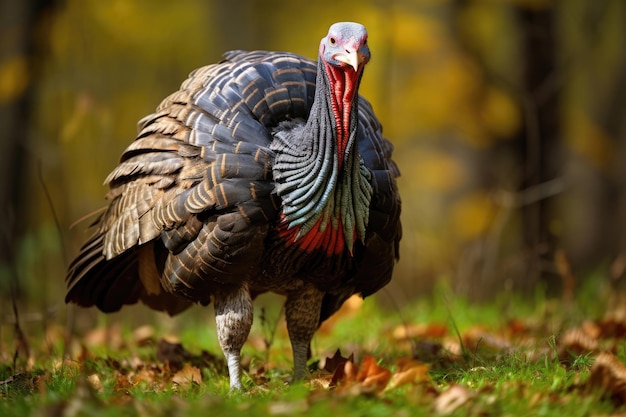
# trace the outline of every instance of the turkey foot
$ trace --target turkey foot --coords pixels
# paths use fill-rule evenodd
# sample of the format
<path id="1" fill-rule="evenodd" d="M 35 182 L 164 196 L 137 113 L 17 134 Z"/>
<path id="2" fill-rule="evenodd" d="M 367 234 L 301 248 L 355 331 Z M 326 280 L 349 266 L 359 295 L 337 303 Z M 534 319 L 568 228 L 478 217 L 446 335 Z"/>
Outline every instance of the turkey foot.
<path id="1" fill-rule="evenodd" d="M 306 374 L 306 366 L 310 344 L 314 334 L 319 325 L 320 312 L 324 293 L 312 285 L 306 283 L 304 286 L 288 293 L 285 307 L 285 311 L 287 326 L 293 353 L 294 369 L 294 380 L 299 380 L 304 378 Z"/>
<path id="2" fill-rule="evenodd" d="M 224 289 L 214 296 L 214 301 L 215 317 L 216 321 L 218 338 L 221 347 L 226 359 L 229 373 L 230 383 L 230 390 L 242 390 L 243 386 L 241 382 L 241 350 L 249 335 L 253 320 L 253 307 L 252 300 L 246 284 L 228 291 Z"/>

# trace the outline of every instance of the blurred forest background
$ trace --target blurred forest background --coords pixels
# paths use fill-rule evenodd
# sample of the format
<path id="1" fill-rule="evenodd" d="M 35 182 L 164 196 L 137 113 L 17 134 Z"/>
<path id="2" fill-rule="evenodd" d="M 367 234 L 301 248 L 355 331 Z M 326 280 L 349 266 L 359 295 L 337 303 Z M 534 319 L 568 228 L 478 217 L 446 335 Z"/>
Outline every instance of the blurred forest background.
<path id="1" fill-rule="evenodd" d="M 626 0 L 437 0 L 307 1 L 253 0 L 234 2 L 215 0 L 72 0 L 22 1 L 0 0 L 0 167 L 0 322 L 10 323 L 13 298 L 23 313 L 64 315 L 65 268 L 87 236 L 88 220 L 71 227 L 74 222 L 104 205 L 102 182 L 136 134 L 136 122 L 178 87 L 192 69 L 218 61 L 223 52 L 232 49 L 288 50 L 316 59 L 318 43 L 333 21 L 357 20 L 367 26 L 373 58 L 366 70 L 361 91 L 372 103 L 396 149 L 395 158 L 401 169 L 404 236 L 394 281 L 379 297 L 400 305 L 417 296 L 428 295 L 442 282 L 455 292 L 474 300 L 488 300 L 500 293 L 570 295 L 582 288 L 595 288 L 599 297 L 620 286 L 626 264 Z"/>

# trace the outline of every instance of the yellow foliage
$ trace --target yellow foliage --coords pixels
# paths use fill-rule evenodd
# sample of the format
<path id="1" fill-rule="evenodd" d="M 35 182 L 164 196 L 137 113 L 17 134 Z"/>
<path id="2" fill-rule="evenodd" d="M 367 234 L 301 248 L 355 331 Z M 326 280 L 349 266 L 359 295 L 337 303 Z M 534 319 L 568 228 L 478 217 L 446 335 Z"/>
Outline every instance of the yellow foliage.
<path id="1" fill-rule="evenodd" d="M 14 55 L 0 63 L 0 104 L 3 104 L 12 101 L 22 94 L 27 87 L 29 82 L 27 61 L 25 57 Z"/>
<path id="2" fill-rule="evenodd" d="M 434 191 L 446 191 L 456 189 L 463 183 L 465 174 L 464 168 L 459 160 L 452 155 L 441 152 L 425 152 L 415 156 L 418 159 L 412 167 L 403 167 L 403 174 L 415 179 L 413 183 L 419 184 L 419 186 L 432 189 Z"/>
<path id="3" fill-rule="evenodd" d="M 499 137 L 510 137 L 519 129 L 521 121 L 521 116 L 519 108 L 509 95 L 496 88 L 490 88 L 486 91 L 481 112 L 482 121 L 490 132 Z"/>
<path id="4" fill-rule="evenodd" d="M 533 10 L 542 10 L 554 6 L 556 2 L 555 0 L 509 0 L 507 1 L 515 5 L 519 5 L 527 8 Z"/>
<path id="5" fill-rule="evenodd" d="M 431 61 L 414 73 L 401 90 L 396 93 L 397 108 L 406 114 L 396 114 L 396 120 L 403 122 L 394 133 L 400 136 L 405 134 L 409 135 L 416 130 L 438 130 L 455 127 L 463 131 L 469 130 L 466 123 L 475 123 L 472 117 L 468 119 L 464 110 L 473 107 L 468 105 L 470 98 L 477 87 L 477 80 L 475 68 L 471 62 L 458 53 L 448 53 Z"/>
<path id="6" fill-rule="evenodd" d="M 469 240 L 477 237 L 484 233 L 490 225 L 495 212 L 494 202 L 486 192 L 479 190 L 468 193 L 462 197 L 452 206 L 450 216 L 450 224 L 452 228 L 452 232 L 458 236 L 461 240 Z"/>
<path id="7" fill-rule="evenodd" d="M 69 114 L 60 131 L 60 139 L 65 142 L 73 139 L 79 137 L 81 129 L 85 120 L 85 118 L 89 113 L 94 111 L 94 105 L 93 98 L 84 92 L 83 94 L 79 94 L 74 97 L 74 102 L 73 111 Z"/>
<path id="8" fill-rule="evenodd" d="M 607 133 L 603 131 L 601 127 L 596 124 L 590 119 L 589 115 L 579 110 L 572 112 L 574 113 L 566 125 L 567 129 L 566 139 L 573 150 L 589 160 L 596 168 L 601 169 L 612 163 L 616 153 L 615 147 Z"/>
<path id="9" fill-rule="evenodd" d="M 390 28 L 392 33 L 393 46 L 398 54 L 405 55 L 411 55 L 429 53 L 436 53 L 442 50 L 442 43 L 445 39 L 441 26 L 441 22 L 423 15 L 408 13 L 399 9 L 393 16 L 393 24 Z"/>

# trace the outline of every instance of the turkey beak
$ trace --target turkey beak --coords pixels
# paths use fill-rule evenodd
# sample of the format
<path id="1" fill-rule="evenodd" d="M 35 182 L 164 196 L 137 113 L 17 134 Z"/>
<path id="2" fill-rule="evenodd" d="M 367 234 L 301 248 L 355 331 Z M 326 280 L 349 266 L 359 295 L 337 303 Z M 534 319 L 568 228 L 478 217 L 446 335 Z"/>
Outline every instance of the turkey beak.
<path id="1" fill-rule="evenodd" d="M 340 53 L 336 54 L 334 58 L 338 61 L 342 62 L 354 68 L 355 72 L 357 71 L 361 63 L 365 61 L 365 55 L 360 53 L 356 50 L 346 50 L 345 53 Z"/>

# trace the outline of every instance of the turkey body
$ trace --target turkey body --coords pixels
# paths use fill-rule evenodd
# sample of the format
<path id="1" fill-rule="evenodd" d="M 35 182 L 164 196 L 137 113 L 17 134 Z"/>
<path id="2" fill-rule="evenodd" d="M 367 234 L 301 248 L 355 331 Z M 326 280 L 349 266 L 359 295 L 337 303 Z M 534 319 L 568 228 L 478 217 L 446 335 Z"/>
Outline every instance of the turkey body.
<path id="1" fill-rule="evenodd" d="M 324 92 L 319 84 L 326 82 L 323 65 L 291 53 L 234 51 L 226 54 L 222 62 L 195 70 L 177 92 L 165 99 L 154 113 L 139 121 L 137 139 L 124 151 L 120 163 L 107 178 L 109 204 L 94 223 L 95 231 L 68 269 L 66 301 L 111 312 L 140 300 L 152 308 L 176 315 L 194 303 L 214 303 L 219 340 L 228 362 L 231 388 L 241 388 L 239 352 L 248 335 L 252 321 L 252 300 L 259 294 L 270 291 L 286 295 L 286 319 L 294 353 L 295 377 L 303 377 L 307 350 L 315 329 L 353 294 L 370 295 L 389 282 L 398 253 L 400 201 L 394 179 L 400 174 L 391 158 L 392 146 L 382 135 L 382 129 L 367 100 L 355 95 L 350 117 L 354 132 L 346 135 L 344 152 L 338 152 L 336 138 L 319 140 L 320 133 L 307 134 L 313 124 L 311 112 L 328 113 L 319 131 L 337 131 L 332 111 L 322 110 L 329 106 L 315 103 Z"/>

